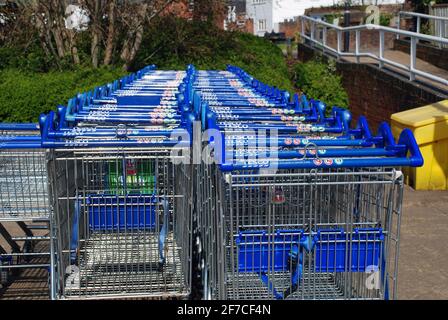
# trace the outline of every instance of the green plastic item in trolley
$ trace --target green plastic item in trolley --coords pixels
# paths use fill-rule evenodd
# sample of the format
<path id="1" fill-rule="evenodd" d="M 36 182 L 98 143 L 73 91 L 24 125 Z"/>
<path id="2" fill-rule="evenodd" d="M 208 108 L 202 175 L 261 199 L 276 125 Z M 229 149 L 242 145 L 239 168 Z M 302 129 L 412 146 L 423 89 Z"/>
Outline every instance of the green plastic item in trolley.
<path id="1" fill-rule="evenodd" d="M 131 161 L 118 161 L 108 162 L 108 171 L 107 180 L 110 191 L 119 195 L 132 194 L 154 194 L 156 190 L 156 179 L 154 173 L 154 162 L 148 160 L 142 161 Z M 126 181 L 124 181 L 124 176 L 126 176 Z M 127 170 L 123 170 L 124 166 Z"/>

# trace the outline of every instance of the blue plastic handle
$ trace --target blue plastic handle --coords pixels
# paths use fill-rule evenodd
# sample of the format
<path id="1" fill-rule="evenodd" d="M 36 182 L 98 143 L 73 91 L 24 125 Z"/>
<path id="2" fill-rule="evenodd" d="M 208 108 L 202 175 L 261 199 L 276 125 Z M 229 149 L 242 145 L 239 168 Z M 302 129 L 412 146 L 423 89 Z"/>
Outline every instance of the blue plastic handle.
<path id="1" fill-rule="evenodd" d="M 39 124 L 33 123 L 0 123 L 0 131 L 38 131 L 39 129 Z"/>
<path id="2" fill-rule="evenodd" d="M 0 150 L 17 149 L 38 149 L 42 148 L 42 145 L 40 141 L 36 141 L 24 142 L 19 141 L 1 142 L 0 140 Z"/>
<path id="3" fill-rule="evenodd" d="M 250 170 L 267 168 L 288 169 L 306 169 L 329 168 L 349 168 L 372 167 L 420 167 L 424 164 L 424 160 L 411 130 L 405 129 L 400 136 L 397 147 L 403 147 L 397 157 L 384 157 L 346 158 L 341 158 L 331 159 L 331 158 L 294 160 L 281 161 L 277 160 L 255 161 L 249 163 L 244 161 L 236 161 L 233 163 L 225 163 L 225 152 L 222 152 L 222 163 L 220 167 L 222 171 L 227 172 L 238 170 Z"/>

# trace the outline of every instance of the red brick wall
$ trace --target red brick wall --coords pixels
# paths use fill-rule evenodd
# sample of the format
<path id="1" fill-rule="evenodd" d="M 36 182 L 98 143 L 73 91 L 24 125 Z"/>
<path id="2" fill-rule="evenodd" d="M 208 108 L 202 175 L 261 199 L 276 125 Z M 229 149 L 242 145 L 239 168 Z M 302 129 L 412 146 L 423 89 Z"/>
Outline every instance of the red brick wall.
<path id="1" fill-rule="evenodd" d="M 296 20 L 286 20 L 283 22 L 279 23 L 279 32 L 281 33 L 285 33 L 286 38 L 294 38 L 298 32 L 299 34 L 301 30 L 301 24 L 299 20 L 298 19 Z"/>
<path id="2" fill-rule="evenodd" d="M 190 9 L 192 9 L 189 4 L 189 0 L 181 0 L 172 3 L 166 7 L 162 14 L 172 14 L 176 16 L 184 19 L 191 20 L 194 18 L 194 12 Z M 225 14 L 224 7 L 222 7 L 222 4 L 217 2 L 218 7 L 214 8 L 218 12 L 214 18 L 214 23 L 218 28 L 223 29 L 224 25 Z"/>
<path id="3" fill-rule="evenodd" d="M 379 47 L 379 32 L 374 30 L 365 30 L 360 33 L 360 47 L 361 51 L 364 50 L 377 50 Z M 329 31 L 327 34 L 327 45 L 335 49 L 337 48 L 337 33 L 334 31 Z M 394 41 L 396 37 L 390 33 L 385 33 L 385 49 L 392 49 L 394 46 Z M 356 41 L 356 36 L 355 32 L 350 32 L 350 51 L 353 52 L 355 51 Z M 343 44 L 341 44 L 341 48 L 343 48 Z M 342 39 L 343 42 L 344 35 Z"/>
<path id="4" fill-rule="evenodd" d="M 253 34 L 254 32 L 254 23 L 253 19 L 247 19 L 245 25 L 244 32 L 250 33 Z"/>
<path id="5" fill-rule="evenodd" d="M 344 11 L 344 8 L 319 7 L 321 8 L 312 8 L 305 10 L 305 15 L 320 14 L 333 14 L 338 13 L 343 15 Z M 388 5 L 378 5 L 381 13 L 387 13 L 395 15 L 403 9 L 401 4 L 394 5 L 393 3 Z M 360 6 L 353 6 L 349 9 L 353 12 L 353 18 L 351 19 L 353 23 L 359 24 L 362 17 L 359 15 L 365 15 L 365 9 Z"/>
<path id="6" fill-rule="evenodd" d="M 163 14 L 172 14 L 178 17 L 189 20 L 193 18 L 193 12 L 189 9 L 188 0 L 182 0 L 180 1 L 171 3 L 164 11 Z"/>

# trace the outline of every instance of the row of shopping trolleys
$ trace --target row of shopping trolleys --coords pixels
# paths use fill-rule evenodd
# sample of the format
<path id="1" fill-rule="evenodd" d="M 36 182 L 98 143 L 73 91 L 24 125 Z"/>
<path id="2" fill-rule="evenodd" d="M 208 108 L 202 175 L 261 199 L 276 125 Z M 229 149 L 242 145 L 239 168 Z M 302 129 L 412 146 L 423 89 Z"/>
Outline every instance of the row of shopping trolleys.
<path id="1" fill-rule="evenodd" d="M 24 125 L 3 125 L 1 149 L 1 221 L 31 221 L 47 218 L 50 231 L 49 258 L 50 291 L 52 298 L 89 298 L 166 297 L 220 299 L 386 299 L 396 297 L 399 234 L 403 181 L 400 167 L 421 165 L 423 160 L 411 132 L 405 129 L 397 144 L 385 122 L 380 126 L 378 135 L 372 135 L 364 117 L 352 128 L 350 112 L 337 107 L 329 110 L 322 101 L 308 100 L 305 95 L 295 95 L 264 84 L 237 67 L 229 66 L 226 71 L 198 71 L 191 65 L 184 71 L 159 71 L 150 66 L 137 73 L 78 96 L 39 119 L 39 134 L 18 136 L 17 131 L 24 130 Z M 17 262 L 3 249 L 2 258 L 4 271 Z"/>

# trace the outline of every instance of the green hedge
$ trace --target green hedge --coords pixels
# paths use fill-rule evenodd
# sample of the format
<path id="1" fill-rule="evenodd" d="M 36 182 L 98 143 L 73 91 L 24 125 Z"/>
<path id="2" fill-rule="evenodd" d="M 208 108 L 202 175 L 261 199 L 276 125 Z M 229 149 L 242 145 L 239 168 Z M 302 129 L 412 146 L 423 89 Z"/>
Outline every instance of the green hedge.
<path id="1" fill-rule="evenodd" d="M 0 70 L 0 121 L 7 122 L 36 122 L 40 114 L 54 109 L 61 104 L 65 105 L 69 99 L 78 93 L 87 91 L 92 89 L 96 86 L 102 85 L 112 81 L 122 76 L 125 73 L 119 69 L 79 69 L 74 71 L 41 73 L 25 72 L 14 69 Z"/>
<path id="2" fill-rule="evenodd" d="M 338 106 L 344 108 L 348 108 L 349 102 L 348 95 L 342 85 L 341 76 L 337 75 L 336 72 L 334 63 L 327 64 L 317 59 L 316 60 L 312 60 L 305 63 L 299 63 L 294 66 L 294 77 L 297 87 L 301 89 L 308 97 L 322 101 L 329 107 Z"/>
<path id="3" fill-rule="evenodd" d="M 201 69 L 224 69 L 227 64 L 233 64 L 243 68 L 255 77 L 264 82 L 292 92 L 294 87 L 290 79 L 286 62 L 280 48 L 268 41 L 252 35 L 235 32 L 225 32 L 205 23 L 193 23 L 177 19 L 165 18 L 154 25 L 154 30 L 147 30 L 142 47 L 132 68 L 135 72 L 148 64 L 156 64 L 159 69 L 169 69 L 184 70 L 189 63 Z M 115 67 L 95 70 L 89 67 L 76 68 L 64 61 L 63 72 L 53 71 L 54 67 L 47 61 L 38 47 L 28 48 L 26 54 L 15 48 L 0 48 L 0 121 L 36 122 L 40 113 L 55 109 L 60 104 L 66 104 L 68 100 L 76 94 L 113 81 L 125 73 L 121 70 L 121 62 L 115 60 Z M 88 57 L 83 52 L 89 49 L 81 46 L 80 50 L 84 65 L 88 66 Z"/>

